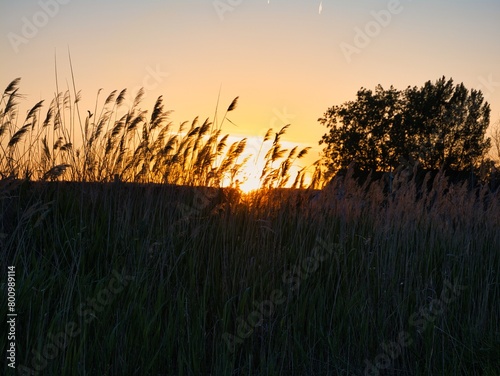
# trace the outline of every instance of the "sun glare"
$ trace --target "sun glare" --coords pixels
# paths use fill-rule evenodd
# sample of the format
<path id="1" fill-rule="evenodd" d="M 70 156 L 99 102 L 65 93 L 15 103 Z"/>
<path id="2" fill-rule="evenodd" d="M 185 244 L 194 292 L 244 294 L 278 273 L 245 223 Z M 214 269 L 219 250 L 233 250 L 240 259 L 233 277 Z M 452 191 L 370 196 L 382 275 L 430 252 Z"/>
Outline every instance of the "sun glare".
<path id="1" fill-rule="evenodd" d="M 249 175 L 251 176 L 246 176 L 243 180 L 238 186 L 240 190 L 244 193 L 249 193 L 256 190 L 260 188 L 260 182 L 259 178 L 255 175 Z"/>

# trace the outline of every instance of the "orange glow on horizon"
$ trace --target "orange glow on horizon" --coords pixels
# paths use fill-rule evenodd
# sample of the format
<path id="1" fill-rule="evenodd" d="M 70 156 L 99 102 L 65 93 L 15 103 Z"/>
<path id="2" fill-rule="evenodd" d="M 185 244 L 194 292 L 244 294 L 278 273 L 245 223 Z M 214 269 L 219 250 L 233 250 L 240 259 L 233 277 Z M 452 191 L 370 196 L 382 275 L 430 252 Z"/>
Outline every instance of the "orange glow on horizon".
<path id="1" fill-rule="evenodd" d="M 244 193 L 247 194 L 257 190 L 261 188 L 260 185 L 260 180 L 257 178 L 249 177 L 241 183 L 238 184 L 238 189 Z"/>

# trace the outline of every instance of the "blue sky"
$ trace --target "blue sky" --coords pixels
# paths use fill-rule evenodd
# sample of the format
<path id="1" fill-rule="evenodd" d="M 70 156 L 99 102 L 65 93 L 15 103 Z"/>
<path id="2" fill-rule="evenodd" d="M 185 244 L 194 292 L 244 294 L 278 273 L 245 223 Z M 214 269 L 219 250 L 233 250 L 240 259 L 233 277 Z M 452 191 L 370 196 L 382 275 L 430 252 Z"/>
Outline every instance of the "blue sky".
<path id="1" fill-rule="evenodd" d="M 328 107 L 353 99 L 359 87 L 373 88 L 379 83 L 386 87 L 392 85 L 401 89 L 445 76 L 464 83 L 466 87 L 482 89 L 491 105 L 493 124 L 500 117 L 500 1 L 450 1 L 404 0 L 378 1 L 244 0 L 122 1 L 43 0 L 2 2 L 0 6 L 0 50 L 2 58 L 0 86 L 5 87 L 14 77 L 22 77 L 21 89 L 27 96 L 26 104 L 33 104 L 40 99 L 50 100 L 55 92 L 54 61 L 57 57 L 60 84 L 64 89 L 71 78 L 66 49 L 70 48 L 77 87 L 82 91 L 82 108 L 93 108 L 97 92 L 101 87 L 106 94 L 115 89 L 148 87 L 143 107 L 150 110 L 155 99 L 162 94 L 176 124 L 199 115 L 202 119 L 213 116 L 218 93 L 221 87 L 221 108 L 225 108 L 235 96 L 240 96 L 239 107 L 229 118 L 238 125 L 224 124 L 225 132 L 241 135 L 263 135 L 270 126 L 277 128 L 286 123 L 292 124 L 286 138 L 291 142 L 315 147 L 311 157 L 315 159 L 320 149 L 317 143 L 326 130 L 316 121 Z M 365 46 L 356 45 L 357 30 L 371 33 Z M 357 52 L 347 56 L 342 46 L 356 47 Z M 34 25 L 34 29 L 26 26 L 27 22 Z"/>

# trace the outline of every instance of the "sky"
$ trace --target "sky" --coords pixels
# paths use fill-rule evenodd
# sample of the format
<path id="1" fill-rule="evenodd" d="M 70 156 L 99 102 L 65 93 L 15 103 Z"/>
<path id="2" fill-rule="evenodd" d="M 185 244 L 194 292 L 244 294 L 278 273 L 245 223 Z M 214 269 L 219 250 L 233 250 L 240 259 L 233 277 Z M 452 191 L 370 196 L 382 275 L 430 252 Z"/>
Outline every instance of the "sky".
<path id="1" fill-rule="evenodd" d="M 71 0 L 8 1 L 0 2 L 0 88 L 5 88 L 15 77 L 22 77 L 21 90 L 26 96 L 26 104 L 31 105 L 44 98 L 49 104 L 55 93 L 55 63 L 61 92 L 72 84 L 68 55 L 70 51 L 76 85 L 82 94 L 81 110 L 93 110 L 98 90 L 103 88 L 103 98 L 113 90 L 126 88 L 133 93 L 144 86 L 146 95 L 141 108 L 151 110 L 156 97 L 163 95 L 166 107 L 173 111 L 171 118 L 175 125 L 185 120 L 213 118 L 220 92 L 219 111 L 223 112 L 235 97 L 239 96 L 238 108 L 228 117 L 236 125 L 226 122 L 222 129 L 231 135 L 249 137 L 248 150 L 257 150 L 260 146 L 259 138 L 271 127 L 277 131 L 285 124 L 291 124 L 285 139 L 294 145 L 313 147 L 305 164 L 317 160 L 321 148 L 317 143 L 327 130 L 317 121 L 329 107 L 353 100 L 361 86 L 372 90 L 379 84 L 404 89 L 408 86 L 419 86 L 444 76 L 469 88 L 481 89 L 491 106 L 491 124 L 496 123 L 500 118 L 500 0 L 392 0 L 386 1 L 294 0 L 147 0 L 143 1 Z"/>

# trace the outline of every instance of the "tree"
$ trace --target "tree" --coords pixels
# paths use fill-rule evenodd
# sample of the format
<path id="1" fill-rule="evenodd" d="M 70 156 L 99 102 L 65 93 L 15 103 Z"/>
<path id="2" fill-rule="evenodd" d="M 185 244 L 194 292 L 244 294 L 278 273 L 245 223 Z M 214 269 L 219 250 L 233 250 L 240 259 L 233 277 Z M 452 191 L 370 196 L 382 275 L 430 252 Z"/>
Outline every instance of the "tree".
<path id="1" fill-rule="evenodd" d="M 492 138 L 494 147 L 495 157 L 497 163 L 500 163 L 500 120 L 498 120 L 495 124 L 495 125 L 492 129 L 491 134 L 492 132 Z"/>
<path id="2" fill-rule="evenodd" d="M 357 99 L 328 109 L 318 121 L 329 129 L 318 143 L 326 145 L 323 151 L 329 171 L 334 172 L 347 167 L 354 162 L 360 170 L 389 171 L 397 167 L 402 161 L 417 163 L 428 169 L 436 169 L 440 168 L 462 170 L 478 167 L 490 147 L 490 139 L 484 136 L 489 123 L 490 108 L 480 91 L 473 89 L 469 91 L 463 84 L 453 85 L 453 80 L 443 77 L 434 83 L 427 81 L 422 88 L 410 87 L 403 91 L 398 91 L 391 86 L 387 91 L 380 84 L 375 88 L 375 92 L 361 87 L 357 94 Z"/>

